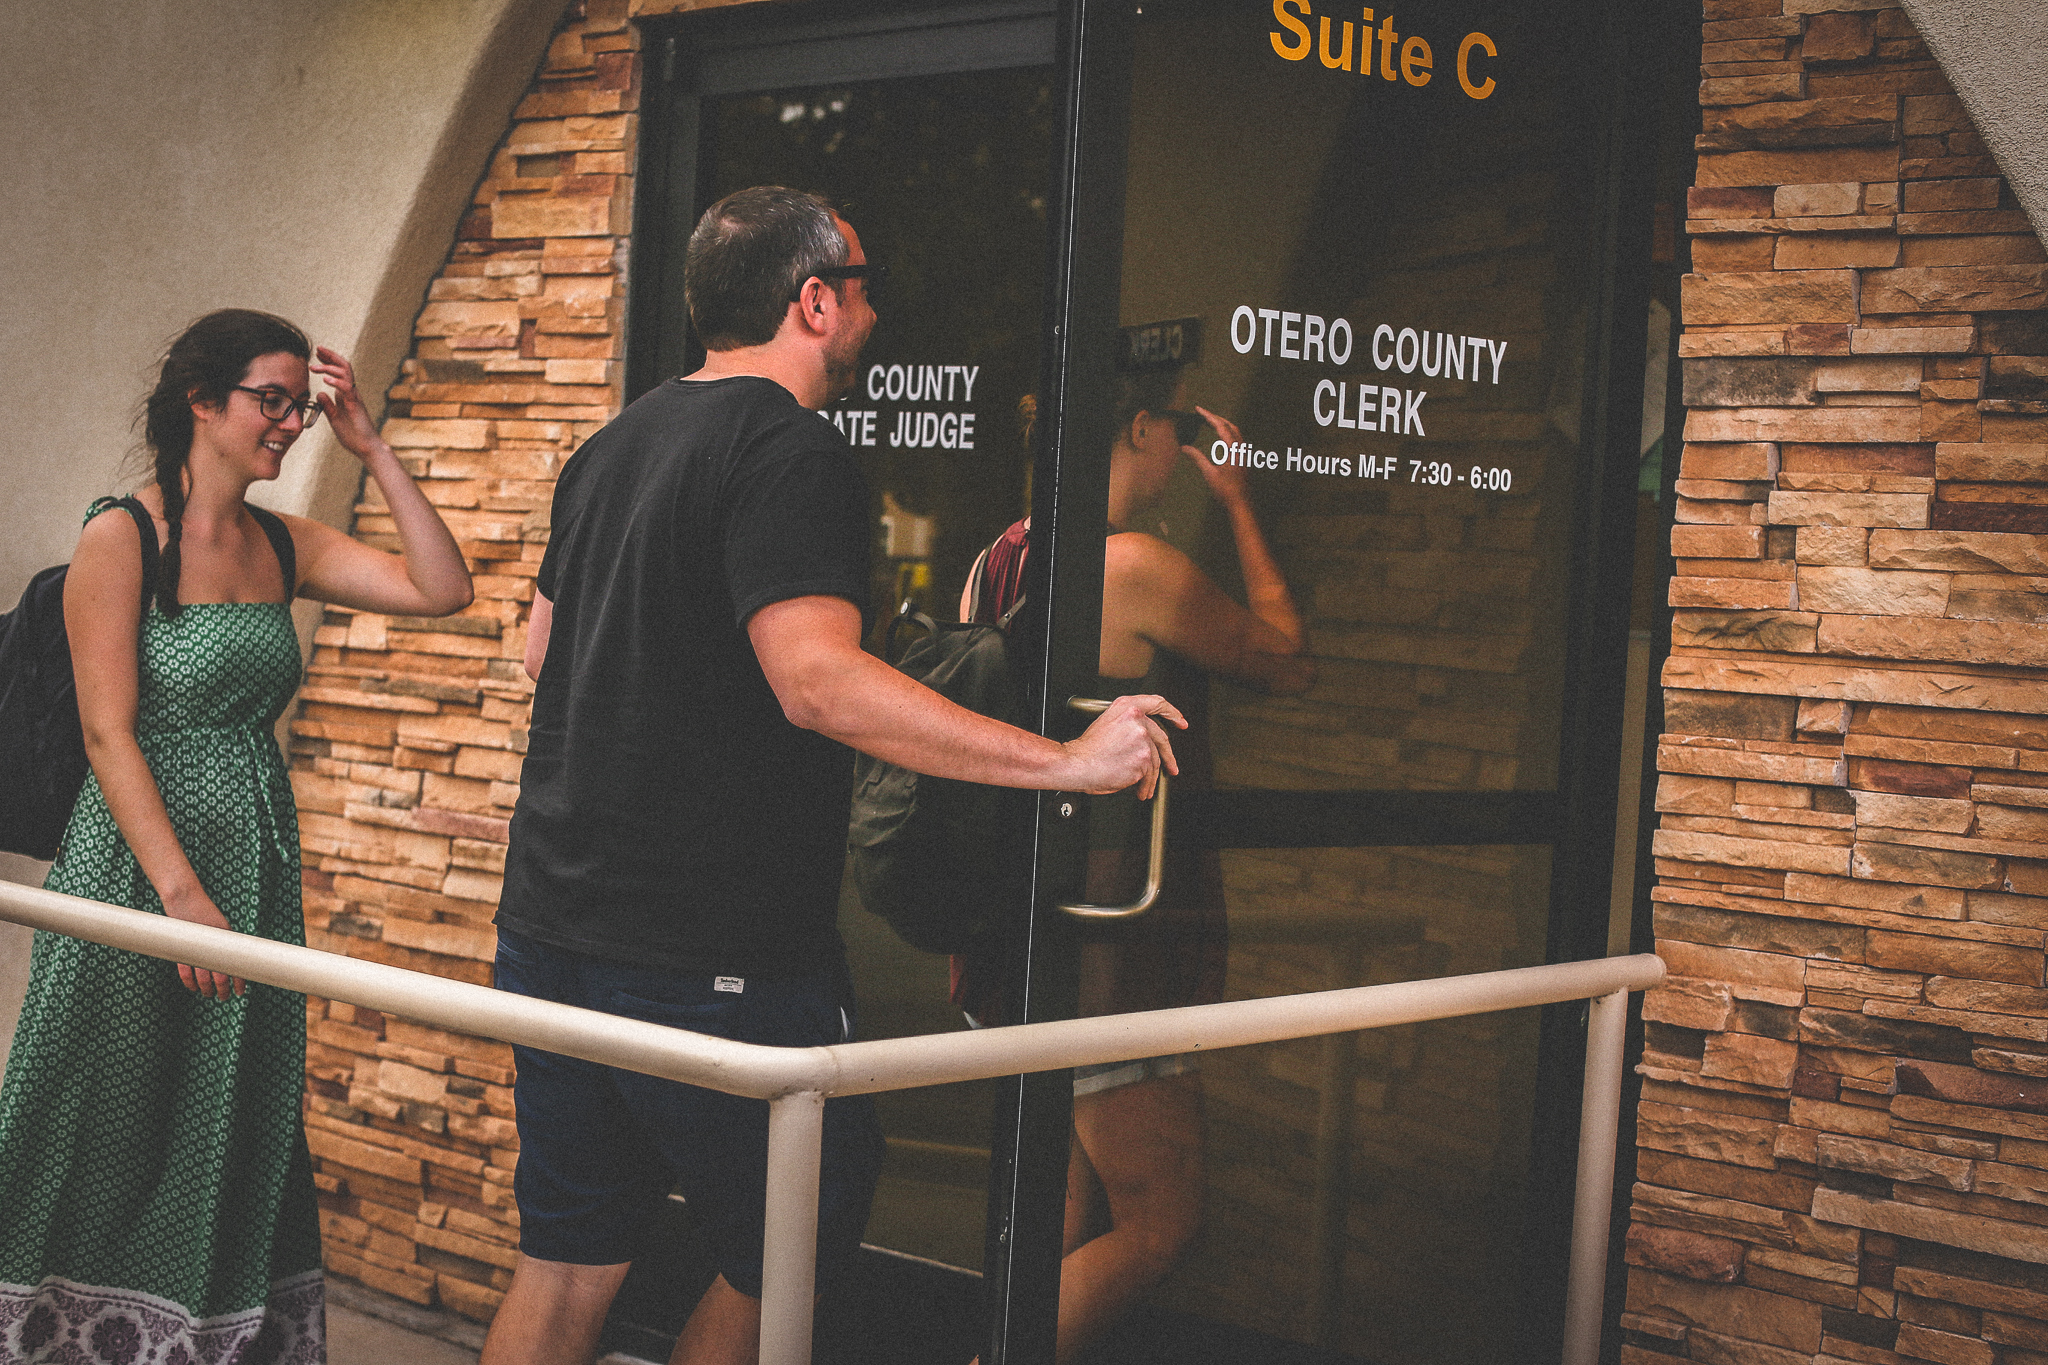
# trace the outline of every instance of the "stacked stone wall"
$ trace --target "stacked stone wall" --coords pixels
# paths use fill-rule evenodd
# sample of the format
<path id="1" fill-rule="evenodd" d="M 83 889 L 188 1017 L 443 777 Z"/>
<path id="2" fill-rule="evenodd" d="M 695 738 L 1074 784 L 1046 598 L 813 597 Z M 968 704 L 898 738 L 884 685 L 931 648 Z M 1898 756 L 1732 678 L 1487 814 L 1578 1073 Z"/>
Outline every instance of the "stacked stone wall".
<path id="1" fill-rule="evenodd" d="M 420 620 L 330 609 L 319 628 L 291 744 L 292 777 L 300 809 L 309 942 L 332 952 L 489 985 L 495 911 L 532 690 L 521 666 L 532 583 L 544 548 L 554 476 L 565 458 L 619 407 L 624 235 L 629 220 L 638 56 L 625 0 L 573 3 L 488 170 L 415 326 L 415 348 L 390 396 L 384 434 L 452 528 L 475 576 L 476 602 L 454 618 Z M 315 1162 L 328 1268 L 388 1294 L 487 1320 L 502 1298 L 514 1263 L 518 1224 L 510 1184 L 516 1153 L 510 1048 L 341 1004 L 311 999 L 306 1131 Z M 395 549 L 394 525 L 371 485 L 356 510 L 357 535 Z"/>
<path id="2" fill-rule="evenodd" d="M 1706 0 L 1698 183 L 1689 196 L 1694 271 L 1684 285 L 1686 428 L 1673 547 L 1678 563 L 1658 793 L 1656 940 L 1672 978 L 1649 996 L 1623 1360 L 1662 1362 L 1942 1361 L 1954 1365 L 2035 1365 L 2048 1359 L 2048 999 L 2042 975 L 2048 896 L 2048 528 L 2048 264 L 2000 171 L 1902 10 L 1889 0 Z"/>

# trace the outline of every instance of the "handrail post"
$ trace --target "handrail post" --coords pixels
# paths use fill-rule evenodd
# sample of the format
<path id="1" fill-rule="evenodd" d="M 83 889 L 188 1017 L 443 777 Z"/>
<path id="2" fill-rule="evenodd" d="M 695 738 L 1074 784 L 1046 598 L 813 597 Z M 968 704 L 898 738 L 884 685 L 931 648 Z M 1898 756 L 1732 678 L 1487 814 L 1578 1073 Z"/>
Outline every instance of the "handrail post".
<path id="1" fill-rule="evenodd" d="M 1350 1031 L 1323 1035 L 1315 1152 L 1315 1188 L 1311 1203 L 1310 1236 L 1312 1271 L 1309 1316 L 1311 1342 L 1333 1350 L 1341 1345 L 1346 1254 L 1349 1240 L 1350 1193 L 1349 1166 L 1354 1129 L 1358 1034 Z M 1332 988 L 1355 986 L 1363 970 L 1364 948 L 1356 940 L 1335 949 Z"/>
<path id="2" fill-rule="evenodd" d="M 819 1091 L 803 1091 L 770 1101 L 763 1263 L 763 1284 L 760 1365 L 809 1365 L 811 1357 L 824 1097 Z"/>
<path id="3" fill-rule="evenodd" d="M 1622 1086 L 1628 991 L 1621 990 L 1589 1000 L 1580 1137 L 1562 1355 L 1563 1365 L 1596 1365 L 1599 1353 Z"/>

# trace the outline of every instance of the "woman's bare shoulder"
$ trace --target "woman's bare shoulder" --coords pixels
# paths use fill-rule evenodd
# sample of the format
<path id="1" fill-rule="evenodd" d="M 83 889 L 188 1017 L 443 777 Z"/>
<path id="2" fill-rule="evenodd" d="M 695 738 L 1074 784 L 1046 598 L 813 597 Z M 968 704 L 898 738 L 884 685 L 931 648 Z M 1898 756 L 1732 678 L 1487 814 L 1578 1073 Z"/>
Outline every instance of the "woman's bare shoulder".
<path id="1" fill-rule="evenodd" d="M 1156 587 L 1176 581 L 1206 577 L 1192 559 L 1160 536 L 1145 532 L 1127 531 L 1110 534 L 1105 545 L 1105 576 L 1111 592 L 1118 583 L 1146 584 Z"/>

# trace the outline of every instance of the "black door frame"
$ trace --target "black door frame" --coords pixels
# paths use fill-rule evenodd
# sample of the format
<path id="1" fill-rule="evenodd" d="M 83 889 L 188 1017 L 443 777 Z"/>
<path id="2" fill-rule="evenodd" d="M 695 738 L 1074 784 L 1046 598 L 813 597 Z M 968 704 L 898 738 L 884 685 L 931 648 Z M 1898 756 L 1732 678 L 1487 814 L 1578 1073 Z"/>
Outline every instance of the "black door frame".
<path id="1" fill-rule="evenodd" d="M 1032 716 L 1041 732 L 1067 738 L 1082 727 L 1064 700 L 1096 672 L 1107 492 L 1107 461 L 1081 456 L 1110 425 L 1119 289 L 1131 1 L 981 0 L 953 4 L 914 0 L 880 13 L 829 0 L 802 0 L 643 19 L 645 65 L 625 363 L 628 400 L 702 361 L 681 327 L 683 248 L 700 209 L 700 100 L 708 96 L 802 85 L 1053 63 L 1064 110 L 1055 151 L 1028 608 L 1047 647 L 1030 682 Z M 1633 415 L 1640 410 L 1657 103 L 1667 47 L 1655 36 L 1677 6 L 1593 0 L 1601 49 L 1585 67 L 1608 78 L 1598 90 L 1599 298 L 1591 311 L 1578 492 L 1574 501 L 1562 743 L 1556 792 L 1183 793 L 1175 803 L 1178 832 L 1239 848 L 1541 843 L 1552 848 L 1548 961 L 1565 961 L 1604 953 L 1625 683 L 1637 448 Z M 989 1313 L 985 1365 L 1048 1365 L 1052 1361 L 1072 1093 L 1065 1071 L 1012 1078 L 1001 1085 L 993 1148 L 985 1279 Z M 1528 1359 L 1553 1358 L 1562 1320 L 1563 1256 L 1568 1224 L 1583 1050 L 1583 1006 L 1546 1009 L 1541 1030 L 1529 1222 Z M 1037 860 L 1029 915 L 1016 915 L 1006 992 L 1019 1021 L 1070 1017 L 1076 1005 L 1072 934 L 1053 903 L 1075 897 L 1085 856 L 1085 822 L 1063 815 L 1075 798 L 1045 792 L 1034 809 Z"/>

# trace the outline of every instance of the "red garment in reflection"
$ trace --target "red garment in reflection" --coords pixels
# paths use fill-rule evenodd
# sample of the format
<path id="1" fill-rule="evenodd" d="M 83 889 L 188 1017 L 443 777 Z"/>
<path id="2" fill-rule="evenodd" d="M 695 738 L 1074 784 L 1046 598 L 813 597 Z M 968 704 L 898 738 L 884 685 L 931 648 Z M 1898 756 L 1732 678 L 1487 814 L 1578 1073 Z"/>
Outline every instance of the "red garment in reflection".
<path id="1" fill-rule="evenodd" d="M 1080 1014 L 1089 1016 L 1210 1003 L 1223 998 L 1228 941 L 1219 852 L 1174 839 L 1171 823 L 1161 896 L 1147 913 L 1130 921 L 1090 924 L 1081 952 Z M 1149 690 L 1165 696 L 1188 718 L 1189 729 L 1171 733 L 1180 772 L 1173 785 L 1179 791 L 1207 789 L 1212 777 L 1207 718 L 1208 680 L 1199 669 L 1161 650 L 1149 675 L 1131 679 L 1097 678 L 1102 697 Z M 1085 893 L 1091 903 L 1128 903 L 1142 890 L 1145 859 L 1142 822 L 1151 808 L 1123 797 L 1098 800 L 1092 816 L 1091 851 Z M 973 619 L 992 624 L 1022 596 L 1029 543 L 1029 518 L 1012 525 L 990 546 L 978 567 Z M 982 1024 L 1003 1024 L 1002 971 L 993 951 L 971 951 L 951 958 L 952 1001 Z"/>

